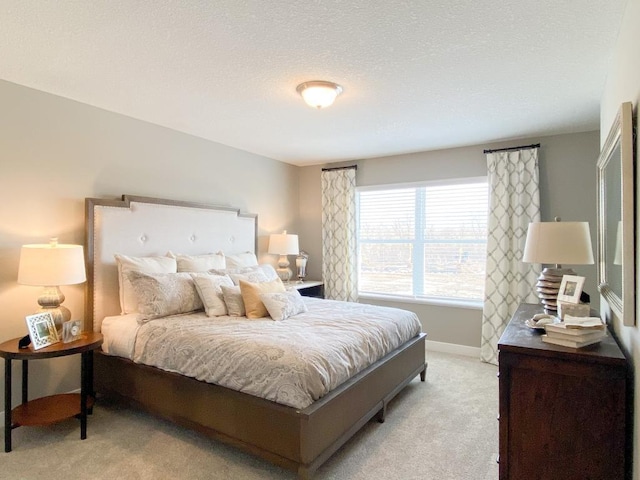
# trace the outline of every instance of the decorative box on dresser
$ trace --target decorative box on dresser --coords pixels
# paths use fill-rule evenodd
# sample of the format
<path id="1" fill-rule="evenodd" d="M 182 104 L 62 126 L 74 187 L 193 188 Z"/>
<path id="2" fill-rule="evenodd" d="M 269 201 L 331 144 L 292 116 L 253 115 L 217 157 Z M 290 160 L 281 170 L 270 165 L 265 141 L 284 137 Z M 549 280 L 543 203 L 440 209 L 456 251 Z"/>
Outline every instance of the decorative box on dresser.
<path id="1" fill-rule="evenodd" d="M 579 349 L 558 346 L 544 343 L 541 338 L 543 332 L 526 327 L 525 320 L 542 311 L 541 305 L 521 304 L 499 340 L 499 480 L 547 479 L 552 480 L 611 480 L 628 478 L 631 458 L 627 441 L 627 425 L 630 425 L 627 408 L 630 374 L 627 360 L 610 332 L 600 343 Z"/>

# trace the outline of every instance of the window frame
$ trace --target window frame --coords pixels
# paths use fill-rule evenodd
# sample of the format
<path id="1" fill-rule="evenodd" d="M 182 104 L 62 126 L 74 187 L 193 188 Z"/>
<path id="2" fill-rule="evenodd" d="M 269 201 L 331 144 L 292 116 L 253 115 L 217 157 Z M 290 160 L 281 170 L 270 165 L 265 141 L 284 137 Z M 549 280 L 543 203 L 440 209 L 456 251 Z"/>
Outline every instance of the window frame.
<path id="1" fill-rule="evenodd" d="M 414 188 L 425 187 L 450 186 L 479 183 L 484 183 L 488 186 L 488 176 L 474 176 L 472 177 L 462 177 L 424 181 L 374 185 L 356 186 L 357 240 L 359 253 L 361 244 L 360 235 L 360 192 Z M 394 302 L 398 302 L 444 306 L 451 306 L 474 309 L 483 309 L 483 299 L 469 299 L 420 295 L 412 295 L 390 294 L 379 292 L 363 292 L 358 290 L 359 298 Z M 414 234 L 424 229 L 424 215 L 420 212 L 414 211 L 415 221 Z M 412 261 L 412 267 L 417 264 L 422 266 L 425 258 L 420 249 L 413 248 Z M 390 241 L 384 243 L 410 243 L 415 246 L 427 244 L 423 239 L 414 238 L 413 240 L 401 239 Z M 416 291 L 416 279 L 419 279 L 418 285 L 424 284 L 425 275 L 418 275 L 419 269 L 412 268 L 413 291 Z M 361 258 L 358 258 L 358 277 L 360 274 Z M 487 198 L 487 210 L 489 207 L 489 198 Z M 419 202 L 422 207 L 424 202 Z M 416 257 L 419 261 L 415 262 Z"/>

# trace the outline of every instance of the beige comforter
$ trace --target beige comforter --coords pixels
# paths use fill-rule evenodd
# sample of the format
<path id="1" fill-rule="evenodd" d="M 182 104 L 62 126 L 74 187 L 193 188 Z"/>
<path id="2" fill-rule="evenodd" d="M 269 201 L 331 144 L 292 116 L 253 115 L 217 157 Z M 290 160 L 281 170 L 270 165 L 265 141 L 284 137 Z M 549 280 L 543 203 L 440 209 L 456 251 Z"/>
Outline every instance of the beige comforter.
<path id="1" fill-rule="evenodd" d="M 403 310 L 362 304 L 305 298 L 309 311 L 278 322 L 269 318 L 254 320 L 230 317 L 206 317 L 204 313 L 167 317 L 150 321 L 139 328 L 135 345 L 134 361 L 216 384 L 296 408 L 303 409 L 354 375 L 419 333 L 422 327 L 415 313 Z"/>

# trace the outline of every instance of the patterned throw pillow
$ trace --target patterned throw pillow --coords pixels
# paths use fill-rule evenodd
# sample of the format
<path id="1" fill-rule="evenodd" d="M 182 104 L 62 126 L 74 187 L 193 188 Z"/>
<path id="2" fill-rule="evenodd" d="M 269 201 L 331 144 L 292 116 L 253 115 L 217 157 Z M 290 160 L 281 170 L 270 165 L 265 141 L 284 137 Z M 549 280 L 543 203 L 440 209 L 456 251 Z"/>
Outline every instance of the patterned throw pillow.
<path id="1" fill-rule="evenodd" d="M 133 271 L 127 273 L 135 294 L 139 311 L 142 315 L 139 321 L 143 323 L 150 319 L 189 312 L 202 309 L 203 305 L 190 274 L 184 273 L 149 274 Z"/>
<path id="2" fill-rule="evenodd" d="M 235 285 L 239 285 L 239 281 L 243 280 L 255 283 L 264 282 L 278 278 L 276 273 L 275 278 L 269 278 L 265 272 L 268 271 L 260 266 L 255 266 L 251 267 L 238 268 L 226 269 L 212 269 L 207 272 L 216 275 L 228 275 Z"/>
<path id="3" fill-rule="evenodd" d="M 257 267 L 264 273 L 267 278 L 267 281 L 270 281 L 278 279 L 279 277 L 275 269 L 272 265 L 268 264 L 261 264 Z"/>
<path id="4" fill-rule="evenodd" d="M 224 300 L 229 316 L 240 317 L 245 316 L 245 308 L 243 300 L 239 286 L 228 286 L 222 285 L 221 288 Z"/>
<path id="5" fill-rule="evenodd" d="M 127 274 L 133 271 L 150 274 L 169 273 L 177 273 L 177 264 L 175 259 L 167 257 L 150 256 L 148 257 L 135 257 L 118 254 L 114 254 L 118 272 L 119 289 L 121 310 L 122 314 L 135 313 L 139 311 L 136 300 L 136 295 Z"/>
<path id="6" fill-rule="evenodd" d="M 227 315 L 228 312 L 225 304 L 221 286 L 233 286 L 232 280 L 226 275 L 222 276 L 205 273 L 191 273 L 190 275 L 194 282 L 199 295 L 204 305 L 206 313 L 208 317 Z"/>
<path id="7" fill-rule="evenodd" d="M 307 312 L 308 309 L 300 293 L 296 290 L 292 290 L 281 293 L 263 293 L 259 295 L 268 312 L 272 319 L 277 321 L 284 320 L 297 314 Z"/>

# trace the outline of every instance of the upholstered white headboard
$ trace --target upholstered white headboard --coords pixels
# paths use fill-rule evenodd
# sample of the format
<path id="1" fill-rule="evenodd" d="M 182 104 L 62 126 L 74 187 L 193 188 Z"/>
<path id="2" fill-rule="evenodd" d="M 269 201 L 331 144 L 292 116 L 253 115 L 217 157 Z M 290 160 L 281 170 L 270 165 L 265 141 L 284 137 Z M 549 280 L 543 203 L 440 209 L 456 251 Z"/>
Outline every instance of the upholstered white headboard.
<path id="1" fill-rule="evenodd" d="M 204 254 L 222 251 L 228 254 L 250 251 L 256 253 L 257 245 L 257 215 L 240 213 L 237 209 L 187 202 L 166 200 L 128 195 L 123 195 L 121 200 L 85 199 L 86 247 L 85 252 L 88 276 L 85 315 L 85 329 L 99 331 L 102 320 L 105 316 L 120 314 L 117 273 L 114 254 L 118 253 L 133 256 L 166 255 L 168 251 L 178 254 Z"/>

